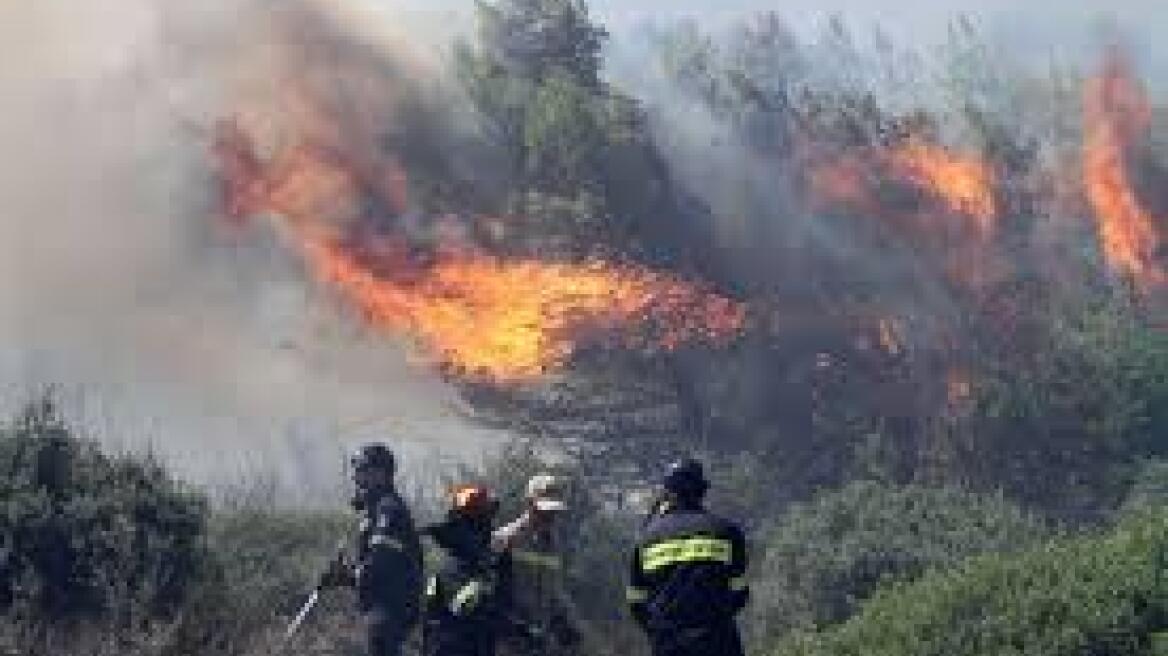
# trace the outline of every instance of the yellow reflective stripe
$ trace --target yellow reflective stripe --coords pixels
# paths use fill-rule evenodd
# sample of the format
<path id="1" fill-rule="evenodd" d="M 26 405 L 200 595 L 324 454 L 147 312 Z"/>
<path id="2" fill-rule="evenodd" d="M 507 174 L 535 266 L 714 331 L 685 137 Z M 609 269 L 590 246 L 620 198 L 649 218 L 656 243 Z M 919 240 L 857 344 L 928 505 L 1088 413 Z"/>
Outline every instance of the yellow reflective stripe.
<path id="1" fill-rule="evenodd" d="M 376 534 L 370 538 L 369 543 L 370 546 L 385 546 L 400 551 L 404 551 L 405 547 L 402 541 L 386 535 Z"/>
<path id="2" fill-rule="evenodd" d="M 711 561 L 729 564 L 731 562 L 732 546 L 729 540 L 704 537 L 691 537 L 679 539 L 669 540 L 644 548 L 641 560 L 642 571 L 651 572 L 675 564 L 692 562 Z"/>
<path id="3" fill-rule="evenodd" d="M 626 599 L 628 603 L 641 603 L 647 601 L 649 597 L 649 591 L 644 589 L 631 586 L 626 588 Z"/>
<path id="4" fill-rule="evenodd" d="M 452 601 L 450 609 L 456 615 L 462 615 L 474 610 L 478 603 L 481 597 L 483 589 L 483 584 L 477 580 L 473 580 L 462 587 L 455 595 Z"/>
<path id="5" fill-rule="evenodd" d="M 431 576 L 428 582 L 424 593 L 427 598 L 434 598 L 438 593 L 438 580 L 437 576 Z"/>
<path id="6" fill-rule="evenodd" d="M 744 591 L 748 586 L 745 577 L 736 577 L 729 580 L 729 588 L 733 591 Z"/>
<path id="7" fill-rule="evenodd" d="M 559 570 L 563 567 L 562 559 L 558 555 L 529 551 L 515 551 L 514 556 L 515 560 L 520 563 L 548 569 Z"/>

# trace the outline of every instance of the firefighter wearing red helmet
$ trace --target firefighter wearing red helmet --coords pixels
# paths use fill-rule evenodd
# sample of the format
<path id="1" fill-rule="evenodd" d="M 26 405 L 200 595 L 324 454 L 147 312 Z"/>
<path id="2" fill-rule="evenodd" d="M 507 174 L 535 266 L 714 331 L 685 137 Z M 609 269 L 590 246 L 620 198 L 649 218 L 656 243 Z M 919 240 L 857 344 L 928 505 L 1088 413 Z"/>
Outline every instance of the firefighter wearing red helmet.
<path id="1" fill-rule="evenodd" d="M 427 656 L 493 656 L 498 639 L 510 631 L 519 630 L 511 612 L 512 596 L 512 578 L 510 554 L 492 549 L 492 523 L 498 509 L 498 501 L 488 488 L 466 484 L 450 491 L 450 505 L 445 521 L 427 528 L 426 532 L 443 552 L 442 561 L 427 583 L 423 603 L 423 653 Z"/>
<path id="2" fill-rule="evenodd" d="M 662 497 L 645 527 L 631 558 L 628 601 L 633 616 L 647 634 L 654 656 L 738 656 L 744 653 L 735 620 L 737 614 L 747 603 L 748 591 L 745 578 L 747 559 L 744 533 L 736 524 L 707 512 L 702 503 L 708 487 L 701 464 L 689 458 L 671 464 L 662 480 Z"/>

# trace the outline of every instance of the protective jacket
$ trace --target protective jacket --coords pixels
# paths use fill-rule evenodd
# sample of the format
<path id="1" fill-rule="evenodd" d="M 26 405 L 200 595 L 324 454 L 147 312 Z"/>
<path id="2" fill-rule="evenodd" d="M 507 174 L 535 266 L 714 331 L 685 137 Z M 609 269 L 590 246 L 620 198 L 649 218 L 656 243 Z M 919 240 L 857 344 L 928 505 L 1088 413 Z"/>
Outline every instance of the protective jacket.
<path id="1" fill-rule="evenodd" d="M 739 527 L 700 508 L 672 508 L 652 518 L 643 531 L 631 558 L 628 600 L 633 616 L 646 631 L 655 655 L 731 656 L 743 653 L 734 617 L 746 604 L 749 593 L 745 578 L 747 559 L 744 535 Z"/>
<path id="2" fill-rule="evenodd" d="M 372 497 L 364 508 L 358 539 L 355 578 L 359 609 L 365 618 L 371 656 L 398 653 L 409 632 L 418 621 L 423 579 L 422 549 L 411 514 L 404 502 L 395 491 L 386 491 Z"/>
<path id="3" fill-rule="evenodd" d="M 565 656 L 579 652 L 582 635 L 582 624 L 579 613 L 568 592 L 563 554 L 557 549 L 552 535 L 538 531 L 513 549 L 515 602 L 518 616 L 525 621 L 539 642 L 534 645 L 528 644 L 528 653 L 537 653 L 541 656 Z"/>
<path id="4" fill-rule="evenodd" d="M 423 610 L 423 653 L 427 656 L 493 656 L 498 639 L 512 631 L 512 574 L 510 556 L 490 549 L 490 531 L 480 531 L 462 522 L 451 521 L 431 528 L 427 531 L 443 551 L 442 563 L 426 583 Z"/>

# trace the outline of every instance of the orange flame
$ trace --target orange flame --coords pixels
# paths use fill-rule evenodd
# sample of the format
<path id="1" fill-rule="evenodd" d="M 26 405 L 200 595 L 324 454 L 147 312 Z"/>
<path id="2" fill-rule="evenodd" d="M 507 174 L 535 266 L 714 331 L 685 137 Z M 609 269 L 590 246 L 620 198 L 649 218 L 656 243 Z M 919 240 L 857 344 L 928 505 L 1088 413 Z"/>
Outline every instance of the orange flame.
<path id="1" fill-rule="evenodd" d="M 462 375 L 500 382 L 513 382 L 538 377 L 565 365 L 580 343 L 589 336 L 613 332 L 623 346 L 671 349 L 693 339 L 719 340 L 739 332 L 744 318 L 741 307 L 725 298 L 704 294 L 680 280 L 639 268 L 595 262 L 581 265 L 530 260 L 509 261 L 477 253 L 443 257 L 414 282 L 404 283 L 381 277 L 337 244 L 311 239 L 301 243 L 316 275 L 336 288 L 376 326 L 412 335 L 444 365 Z"/>
<path id="2" fill-rule="evenodd" d="M 364 185 L 342 160 L 304 144 L 278 153 L 268 161 L 260 161 L 247 134 L 236 124 L 224 124 L 215 147 L 224 181 L 226 209 L 236 218 L 261 213 L 278 218 L 282 231 L 293 239 L 314 276 L 337 291 L 376 327 L 412 336 L 445 370 L 465 377 L 502 383 L 530 380 L 565 366 L 581 344 L 613 336 L 610 341 L 625 347 L 670 350 L 693 340 L 721 341 L 738 333 L 745 322 L 743 306 L 672 276 L 637 266 L 602 262 L 572 263 L 501 259 L 464 246 L 442 245 L 425 265 L 407 255 L 405 240 L 381 237 L 350 243 L 343 224 L 326 219 L 353 211 Z"/>
<path id="3" fill-rule="evenodd" d="M 887 154 L 888 165 L 901 177 L 913 181 L 943 202 L 952 213 L 969 216 L 975 220 L 977 229 L 982 236 L 988 236 L 993 230 L 993 221 L 997 211 L 993 187 L 994 177 L 988 164 L 976 156 L 952 153 L 941 148 L 918 140 L 911 140 Z"/>
<path id="4" fill-rule="evenodd" d="M 1089 81 L 1085 88 L 1083 165 L 1087 198 L 1096 215 L 1098 236 L 1106 259 L 1112 269 L 1131 278 L 1142 290 L 1168 281 L 1168 273 L 1157 258 L 1157 251 L 1164 245 L 1155 219 L 1136 195 L 1129 166 L 1129 152 L 1150 126 L 1151 112 L 1147 95 L 1132 75 L 1124 59 L 1113 52 L 1099 75 Z"/>
<path id="5" fill-rule="evenodd" d="M 974 391 L 973 378 L 969 370 L 959 367 L 951 367 L 946 375 L 946 385 L 947 399 L 951 408 L 959 408 L 967 405 L 974 400 Z"/>
<path id="6" fill-rule="evenodd" d="M 902 328 L 899 322 L 891 318 L 883 317 L 878 320 L 878 340 L 881 347 L 887 354 L 895 356 L 900 355 L 903 349 L 904 341 Z"/>
<path id="7" fill-rule="evenodd" d="M 855 155 L 845 155 L 839 157 L 829 164 L 818 164 L 810 166 L 807 173 L 809 186 L 815 201 L 821 204 L 833 204 L 862 209 L 873 209 L 879 204 L 873 199 L 873 187 L 874 183 L 869 172 L 870 166 L 865 159 Z"/>
<path id="8" fill-rule="evenodd" d="M 842 205 L 881 215 L 899 212 L 897 208 L 885 208 L 877 196 L 878 185 L 885 183 L 907 185 L 919 190 L 934 202 L 942 205 L 948 214 L 972 218 L 977 234 L 983 238 L 992 235 L 997 209 L 994 190 L 995 180 L 991 167 L 977 156 L 953 152 L 918 139 L 911 139 L 904 143 L 888 149 L 867 149 L 842 155 L 834 155 L 832 161 L 813 163 L 809 170 L 808 179 L 812 194 L 821 203 Z"/>

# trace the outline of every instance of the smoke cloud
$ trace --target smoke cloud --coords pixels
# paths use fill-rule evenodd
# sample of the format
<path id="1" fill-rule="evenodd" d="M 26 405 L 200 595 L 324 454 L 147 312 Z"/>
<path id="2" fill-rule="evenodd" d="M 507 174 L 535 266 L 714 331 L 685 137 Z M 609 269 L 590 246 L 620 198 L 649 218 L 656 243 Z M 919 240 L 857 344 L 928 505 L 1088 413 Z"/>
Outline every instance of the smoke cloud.
<path id="1" fill-rule="evenodd" d="M 276 235 L 235 241 L 214 221 L 221 199 L 209 147 L 215 122 L 241 109 L 264 116 L 274 133 L 296 107 L 281 105 L 286 78 L 311 69 L 313 84 L 331 84 L 328 62 L 304 55 L 305 39 L 320 53 L 338 49 L 383 64 L 412 88 L 428 88 L 440 80 L 444 46 L 469 27 L 473 3 L 450 0 L 300 0 L 210 0 L 191 4 L 158 0 L 45 0 L 0 4 L 0 316 L 0 396 L 10 409 L 41 384 L 60 383 L 67 407 L 105 440 L 150 441 L 198 476 L 213 477 L 253 456 L 300 477 L 335 473 L 342 445 L 373 436 L 400 440 L 415 456 L 432 448 L 462 451 L 500 438 L 459 417 L 456 393 L 410 359 L 408 345 L 387 343 L 384 335 L 370 335 L 307 277 Z M 792 270 L 767 277 L 799 281 L 805 244 L 829 245 L 840 261 L 856 261 L 846 242 L 817 222 L 782 222 L 783 235 L 757 237 L 786 215 L 787 194 L 769 167 L 732 143 L 726 127 L 650 76 L 640 26 L 682 15 L 697 16 L 712 33 L 748 12 L 769 9 L 773 3 L 746 1 L 717 3 L 676 0 L 595 0 L 593 8 L 615 34 L 610 76 L 655 109 L 667 108 L 659 136 L 677 177 L 716 209 L 725 243 L 747 267 L 779 262 Z M 1168 63 L 1147 45 L 1168 19 L 1159 2 L 1118 0 L 1103 13 L 1085 3 L 1026 9 L 1006 1 L 927 3 L 796 0 L 779 9 L 801 34 L 814 34 L 836 10 L 860 28 L 877 21 L 911 46 L 944 38 L 946 21 L 959 11 L 974 15 L 995 43 L 1038 62 L 1070 52 L 1086 53 L 1109 21 L 1123 33 L 1153 84 Z M 393 107 L 339 100 L 357 122 L 389 119 Z M 769 213 L 735 212 L 734 201 Z M 771 248 L 778 241 L 790 257 L 775 258 Z M 753 195 L 743 202 L 742 169 Z M 944 306 L 944 291 L 925 291 Z"/>
<path id="2" fill-rule="evenodd" d="M 231 240 L 214 221 L 220 200 L 208 149 L 213 123 L 243 104 L 280 118 L 278 90 L 299 38 L 324 40 L 332 47 L 351 47 L 421 80 L 434 76 L 426 29 L 364 15 L 358 5 L 215 0 L 191 6 L 154 0 L 47 1 L 0 6 L 0 212 L 0 384 L 11 407 L 40 385 L 60 384 L 66 408 L 102 438 L 133 446 L 148 441 L 196 476 L 219 476 L 255 458 L 271 469 L 327 477 L 339 468 L 341 446 L 361 438 L 386 437 L 416 456 L 434 449 L 466 451 L 499 439 L 494 433 L 473 427 L 452 411 L 455 394 L 423 368 L 409 364 L 409 348 L 369 336 L 305 279 L 295 261 L 271 240 Z"/>

